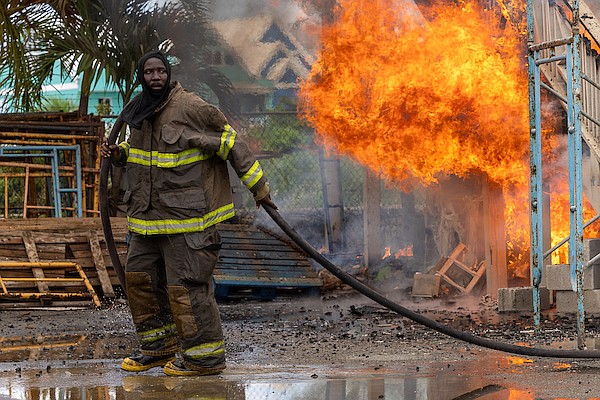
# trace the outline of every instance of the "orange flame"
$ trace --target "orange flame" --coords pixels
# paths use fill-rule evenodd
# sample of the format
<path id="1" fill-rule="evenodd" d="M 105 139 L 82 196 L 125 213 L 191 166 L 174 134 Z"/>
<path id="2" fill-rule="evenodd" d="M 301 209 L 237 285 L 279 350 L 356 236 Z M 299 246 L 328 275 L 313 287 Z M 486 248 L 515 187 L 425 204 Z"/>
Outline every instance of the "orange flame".
<path id="1" fill-rule="evenodd" d="M 391 248 L 389 247 L 385 247 L 384 256 L 383 254 L 382 259 L 385 259 L 391 256 Z"/>
<path id="2" fill-rule="evenodd" d="M 409 190 L 417 185 L 432 185 L 451 175 L 466 177 L 475 174 L 483 174 L 502 187 L 505 198 L 505 215 L 510 267 L 515 276 L 527 277 L 529 257 L 525 250 L 529 248 L 529 154 L 528 89 L 524 34 L 524 1 L 498 1 L 499 12 L 478 10 L 474 2 L 468 0 L 420 8 L 423 18 L 412 7 L 398 5 L 399 1 L 339 0 L 335 24 L 323 28 L 321 52 L 308 77 L 299 87 L 300 107 L 306 120 L 315 128 L 318 142 L 329 151 L 344 154 L 368 167 L 387 181 L 404 190 Z M 559 194 L 553 198 L 553 245 L 568 234 L 569 219 L 560 210 L 568 210 L 568 195 Z M 553 161 L 556 139 L 550 135 L 561 125 L 557 117 L 544 122 L 544 161 Z M 501 14 L 508 23 L 504 27 L 499 24 Z M 559 190 L 552 188 L 553 195 Z"/>
<path id="3" fill-rule="evenodd" d="M 341 9 L 337 23 L 323 30 L 323 49 L 319 59 L 313 66 L 310 77 L 301 86 L 300 95 L 306 118 L 317 130 L 318 139 L 326 148 L 344 153 L 382 174 L 384 179 L 406 187 L 413 183 L 432 184 L 450 173 L 462 177 L 477 171 L 487 173 L 491 180 L 503 184 L 523 184 L 527 176 L 528 137 L 527 133 L 527 83 L 517 38 L 510 30 L 503 31 L 489 22 L 467 2 L 461 7 L 447 6 L 431 8 L 429 21 L 417 25 L 411 15 L 398 15 L 403 10 L 367 0 L 340 1 Z"/>
<path id="4" fill-rule="evenodd" d="M 413 245 L 410 245 L 402 249 L 399 249 L 396 253 L 395 251 L 394 255 L 396 259 L 403 256 L 408 257 L 412 257 L 413 255 Z"/>
<path id="5" fill-rule="evenodd" d="M 508 359 L 509 364 L 516 365 L 521 365 L 533 363 L 533 360 L 526 358 L 514 356 L 509 356 Z"/>

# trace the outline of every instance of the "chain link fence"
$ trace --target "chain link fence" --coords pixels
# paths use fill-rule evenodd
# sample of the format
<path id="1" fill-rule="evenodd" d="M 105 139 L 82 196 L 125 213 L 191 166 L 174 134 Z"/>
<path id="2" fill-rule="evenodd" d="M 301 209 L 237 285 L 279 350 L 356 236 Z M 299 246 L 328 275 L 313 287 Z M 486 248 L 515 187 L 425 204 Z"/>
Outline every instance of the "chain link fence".
<path id="1" fill-rule="evenodd" d="M 240 132 L 256 153 L 270 184 L 273 199 L 279 208 L 281 214 L 314 246 L 319 249 L 325 246 L 325 214 L 323 166 L 323 149 L 314 142 L 314 130 L 309 126 L 294 112 L 271 113 L 247 114 Z M 363 215 L 364 167 L 347 157 L 339 156 L 339 165 L 341 193 L 344 221 L 345 252 L 355 256 L 363 252 Z M 384 243 L 384 247 L 400 247 L 399 242 L 403 197 L 407 195 L 382 182 L 381 200 L 382 204 L 382 237 L 389 238 L 388 242 Z M 258 218 L 255 204 L 249 191 L 242 188 L 234 189 L 242 199 L 237 206 L 239 214 Z M 273 222 L 261 217 L 260 222 L 268 226 Z"/>
<path id="2" fill-rule="evenodd" d="M 246 114 L 245 127 L 241 129 L 243 136 L 257 152 L 263 168 L 267 174 L 274 196 L 282 207 L 291 210 L 323 209 L 323 187 L 321 161 L 323 156 L 323 149 L 314 143 L 314 131 L 293 112 L 272 112 L 270 113 Z M 363 196 L 364 167 L 343 155 L 339 160 L 340 164 L 340 175 L 344 208 L 362 208 Z M 384 185 L 382 189 L 382 199 L 385 203 L 384 206 L 401 206 L 400 192 Z M 246 192 L 243 207 L 250 207 L 254 206 L 250 195 Z"/>

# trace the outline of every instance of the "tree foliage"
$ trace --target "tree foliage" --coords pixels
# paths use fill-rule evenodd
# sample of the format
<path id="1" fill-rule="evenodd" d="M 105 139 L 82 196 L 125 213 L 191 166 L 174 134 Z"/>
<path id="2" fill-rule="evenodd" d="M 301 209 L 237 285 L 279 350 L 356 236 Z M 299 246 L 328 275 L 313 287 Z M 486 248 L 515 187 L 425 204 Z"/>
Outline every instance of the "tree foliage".
<path id="1" fill-rule="evenodd" d="M 21 111 L 28 111 L 39 107 L 42 102 L 42 84 L 51 76 L 54 64 L 59 61 L 63 73 L 82 77 L 80 107 L 81 113 L 87 113 L 87 99 L 92 88 L 104 74 L 107 84 L 115 84 L 125 103 L 130 99 L 137 85 L 135 74 L 138 59 L 147 51 L 158 49 L 168 52 L 175 62 L 174 68 L 183 84 L 198 90 L 209 88 L 218 98 L 224 111 L 231 115 L 237 112 L 231 83 L 215 69 L 207 67 L 210 47 L 217 43 L 209 23 L 207 1 L 186 0 L 159 2 L 148 0 L 57 0 L 39 1 L 14 0 L 0 9 L 0 47 L 0 71 L 2 77 L 0 87 L 12 88 L 13 94 L 8 99 L 12 107 Z"/>

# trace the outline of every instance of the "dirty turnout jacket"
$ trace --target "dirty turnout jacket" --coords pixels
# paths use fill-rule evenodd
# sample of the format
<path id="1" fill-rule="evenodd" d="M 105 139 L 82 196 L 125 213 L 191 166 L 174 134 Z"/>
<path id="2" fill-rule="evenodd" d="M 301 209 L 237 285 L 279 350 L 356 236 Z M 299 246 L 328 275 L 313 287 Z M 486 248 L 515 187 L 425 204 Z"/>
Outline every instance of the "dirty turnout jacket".
<path id="1" fill-rule="evenodd" d="M 179 83 L 175 82 L 168 98 L 157 110 L 152 124 L 145 119 L 140 130 L 132 129 L 129 141 L 121 143 L 121 158 L 113 161 L 117 165 L 126 165 L 126 171 L 128 186 L 123 199 L 127 204 L 129 231 L 145 235 L 170 234 L 202 231 L 234 216 L 234 208 L 226 161 L 229 161 L 244 185 L 258 198 L 265 197 L 260 193 L 269 192 L 261 167 L 245 143 L 241 141 L 220 111 L 194 94 L 183 89 Z"/>

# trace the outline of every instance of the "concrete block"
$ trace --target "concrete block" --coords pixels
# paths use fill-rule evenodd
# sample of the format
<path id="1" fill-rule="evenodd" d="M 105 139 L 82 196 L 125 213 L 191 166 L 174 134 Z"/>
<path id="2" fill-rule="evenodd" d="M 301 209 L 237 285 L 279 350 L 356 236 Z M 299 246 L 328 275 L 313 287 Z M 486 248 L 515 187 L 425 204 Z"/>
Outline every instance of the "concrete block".
<path id="1" fill-rule="evenodd" d="M 502 288 L 498 289 L 498 312 L 523 311 L 533 311 L 533 287 L 515 287 L 511 288 Z M 540 287 L 540 305 L 542 310 L 547 310 L 550 306 L 550 291 L 544 287 Z"/>
<path id="2" fill-rule="evenodd" d="M 551 290 L 569 291 L 572 290 L 570 279 L 570 264 L 557 264 L 555 265 L 545 265 L 542 277 L 542 285 Z M 595 264 L 587 268 L 584 268 L 584 290 L 600 289 L 600 264 Z"/>
<path id="3" fill-rule="evenodd" d="M 584 240 L 584 261 L 587 262 L 600 253 L 600 239 L 596 238 L 588 238 Z M 593 263 L 600 265 L 600 260 L 598 260 Z"/>
<path id="4" fill-rule="evenodd" d="M 424 274 L 419 272 L 415 272 L 412 289 L 412 296 L 417 297 L 436 297 L 439 295 L 440 283 L 440 275 L 436 273 L 437 274 Z"/>
<path id="5" fill-rule="evenodd" d="M 566 291 L 556 291 L 556 309 L 557 313 L 577 313 L 577 293 L 570 290 Z M 583 298 L 584 307 L 586 315 L 600 315 L 600 289 L 595 289 L 593 290 L 584 290 L 583 294 L 584 300 Z"/>

